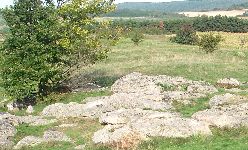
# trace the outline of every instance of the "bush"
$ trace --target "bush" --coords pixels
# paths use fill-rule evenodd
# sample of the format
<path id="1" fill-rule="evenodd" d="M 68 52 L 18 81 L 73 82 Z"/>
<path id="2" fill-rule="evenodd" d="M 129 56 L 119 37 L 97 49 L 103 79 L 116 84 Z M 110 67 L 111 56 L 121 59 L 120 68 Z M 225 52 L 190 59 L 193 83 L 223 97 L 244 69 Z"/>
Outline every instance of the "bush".
<path id="1" fill-rule="evenodd" d="M 135 43 L 133 44 L 138 45 L 141 41 L 142 43 L 143 38 L 144 40 L 144 35 L 140 32 L 135 31 L 135 33 L 134 31 L 131 35 L 131 40 Z"/>
<path id="2" fill-rule="evenodd" d="M 14 99 L 23 99 L 33 96 L 42 98 L 60 86 L 71 75 L 72 71 L 81 65 L 85 65 L 93 63 L 106 57 L 106 53 L 108 52 L 111 42 L 106 42 L 109 38 L 113 38 L 107 33 L 100 33 L 105 27 L 103 22 L 97 22 L 94 17 L 109 11 L 112 7 L 112 4 L 104 0 L 96 1 L 89 1 L 73 0 L 69 3 L 62 3 L 66 0 L 60 0 L 61 3 L 56 3 L 50 0 L 16 0 L 13 6 L 1 10 L 2 15 L 6 22 L 9 28 L 9 34 L 3 44 L 2 48 L 0 48 L 1 64 L 0 70 L 1 74 L 2 84 L 8 96 L 10 96 Z M 88 3 L 85 6 L 81 3 Z"/>
<path id="3" fill-rule="evenodd" d="M 197 43 L 198 37 L 196 34 L 196 32 L 191 25 L 183 25 L 178 32 L 177 32 L 175 37 L 171 38 L 171 41 L 174 42 L 181 44 L 184 44 L 193 45 Z"/>
<path id="4" fill-rule="evenodd" d="M 206 34 L 200 36 L 198 44 L 199 47 L 207 53 L 211 53 L 218 49 L 218 46 L 220 42 L 224 40 L 221 35 L 217 34 L 219 35 L 214 35 L 211 31 L 210 33 Z"/>

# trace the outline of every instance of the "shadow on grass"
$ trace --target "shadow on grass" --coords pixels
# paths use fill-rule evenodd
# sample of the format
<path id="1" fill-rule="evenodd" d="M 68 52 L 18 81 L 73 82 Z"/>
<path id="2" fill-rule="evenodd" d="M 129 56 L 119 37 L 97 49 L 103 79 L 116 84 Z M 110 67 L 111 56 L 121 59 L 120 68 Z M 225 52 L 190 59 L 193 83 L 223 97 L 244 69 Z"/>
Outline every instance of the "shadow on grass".
<path id="1" fill-rule="evenodd" d="M 89 83 L 93 83 L 99 86 L 104 87 L 109 87 L 114 84 L 115 81 L 121 77 L 119 76 L 111 76 L 107 75 L 107 73 L 101 70 L 97 70 L 89 73 L 83 73 L 79 75 L 72 77 L 69 82 L 74 87 L 72 88 L 77 88 L 85 84 Z"/>

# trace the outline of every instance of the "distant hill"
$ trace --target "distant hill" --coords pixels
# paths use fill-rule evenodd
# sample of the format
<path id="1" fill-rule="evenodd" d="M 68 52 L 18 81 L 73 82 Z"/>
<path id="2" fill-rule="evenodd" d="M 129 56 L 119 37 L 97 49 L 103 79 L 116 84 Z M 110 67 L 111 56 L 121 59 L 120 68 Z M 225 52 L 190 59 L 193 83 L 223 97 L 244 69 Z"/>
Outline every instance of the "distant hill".
<path id="1" fill-rule="evenodd" d="M 248 9 L 248 2 L 244 3 L 238 4 L 235 4 L 228 8 L 230 10 L 234 10 L 237 9 L 235 10 L 240 9 Z"/>
<path id="2" fill-rule="evenodd" d="M 216 10 L 221 9 L 221 10 L 230 8 L 231 7 L 235 5 L 239 5 L 242 4 L 247 3 L 247 0 L 187 0 L 185 1 L 163 2 L 161 3 L 141 2 L 131 2 L 121 3 L 117 5 L 117 10 L 132 10 L 151 11 L 170 12 L 194 11 L 201 11 Z"/>

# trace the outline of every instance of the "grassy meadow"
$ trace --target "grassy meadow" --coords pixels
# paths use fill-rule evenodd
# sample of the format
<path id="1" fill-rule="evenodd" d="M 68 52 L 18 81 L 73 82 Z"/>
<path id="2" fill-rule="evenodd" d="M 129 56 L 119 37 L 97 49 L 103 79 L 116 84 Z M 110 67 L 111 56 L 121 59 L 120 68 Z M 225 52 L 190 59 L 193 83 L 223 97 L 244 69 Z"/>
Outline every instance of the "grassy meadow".
<path id="1" fill-rule="evenodd" d="M 248 60 L 248 33 L 219 33 L 226 39 L 220 44 L 220 49 L 211 54 L 207 54 L 196 46 L 183 45 L 172 43 L 168 39 L 173 35 L 146 35 L 146 38 L 138 46 L 134 45 L 129 38 L 122 38 L 109 54 L 109 57 L 104 61 L 96 64 L 92 66 L 86 67 L 79 71 L 83 76 L 92 75 L 99 79 L 100 77 L 105 78 L 114 79 L 121 76 L 135 71 L 147 74 L 162 74 L 174 76 L 181 76 L 195 80 L 204 80 L 213 83 L 215 83 L 219 78 L 230 77 L 236 78 L 243 82 L 248 80 L 247 72 Z M 242 46 L 240 45 L 241 41 L 240 39 L 246 37 L 246 43 Z M 202 32 L 197 34 L 203 34 Z"/>
<path id="2" fill-rule="evenodd" d="M 244 45 L 240 46 L 241 38 L 245 37 L 248 39 L 248 33 L 244 34 L 224 33 L 220 33 L 226 39 L 220 44 L 220 49 L 211 54 L 207 54 L 196 46 L 183 45 L 172 43 L 168 40 L 172 35 L 145 35 L 145 39 L 138 45 L 134 45 L 132 41 L 128 38 L 121 38 L 117 45 L 113 47 L 106 60 L 80 69 L 75 74 L 82 76 L 103 86 L 110 86 L 117 79 L 122 76 L 132 72 L 140 72 L 145 74 L 179 76 L 185 77 L 194 80 L 203 80 L 214 84 L 219 78 L 232 77 L 244 82 L 248 82 L 248 41 Z M 242 150 L 248 149 L 248 129 L 243 127 L 238 129 L 221 129 L 213 128 L 213 136 L 209 137 L 201 137 L 197 136 L 185 139 L 181 138 L 165 138 L 157 137 L 141 143 L 137 149 L 140 150 L 191 150 L 195 149 L 220 150 L 224 149 L 231 150 L 233 149 Z M 64 149 L 69 150 L 80 144 L 86 144 L 86 150 L 107 150 L 111 148 L 93 144 L 91 138 L 94 132 L 103 127 L 97 120 L 82 119 L 69 118 L 69 119 L 47 126 L 30 127 L 26 123 L 16 128 L 18 132 L 14 138 L 15 144 L 24 137 L 29 135 L 42 136 L 43 132 L 49 129 L 54 129 L 62 131 L 72 138 L 73 143 L 68 143 L 64 142 L 58 143 L 50 143 L 39 145 L 35 147 L 26 147 L 25 150 L 59 150 Z M 46 105 L 58 102 L 68 103 L 72 101 L 82 103 L 86 97 L 109 95 L 112 93 L 107 88 L 105 91 L 97 92 L 88 92 L 68 93 L 59 95 L 54 93 L 34 107 L 35 111 L 34 115 L 38 115 Z M 208 108 L 208 102 L 212 95 L 208 97 L 196 100 L 192 105 L 186 106 L 179 104 L 174 104 L 177 110 L 186 117 L 190 117 L 194 112 Z M 77 127 L 60 129 L 55 126 L 63 123 L 76 123 Z M 13 112 L 17 115 L 28 115 L 23 111 Z M 6 111 L 6 108 L 0 108 L 1 111 Z M 218 94 L 224 93 L 222 88 Z M 248 93 L 241 94 L 248 96 Z"/>

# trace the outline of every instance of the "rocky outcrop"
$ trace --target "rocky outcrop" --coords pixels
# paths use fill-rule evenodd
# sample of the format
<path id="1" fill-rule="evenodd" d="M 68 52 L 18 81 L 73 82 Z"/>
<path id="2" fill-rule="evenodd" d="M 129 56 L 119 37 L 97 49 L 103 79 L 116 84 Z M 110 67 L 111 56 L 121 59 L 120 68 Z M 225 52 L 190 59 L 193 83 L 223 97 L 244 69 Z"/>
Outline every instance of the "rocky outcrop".
<path id="1" fill-rule="evenodd" d="M 166 112 L 161 112 L 149 110 L 142 110 L 138 109 L 132 110 L 126 109 L 123 109 L 112 112 L 106 114 L 100 118 L 100 122 L 104 124 L 109 124 L 102 129 L 96 132 L 93 137 L 93 141 L 96 143 L 100 143 L 104 144 L 113 143 L 117 142 L 124 138 L 128 135 L 136 135 L 136 138 L 143 140 L 149 137 L 163 136 L 166 137 L 187 137 L 200 134 L 203 135 L 211 135 L 211 131 L 208 126 L 208 125 L 203 122 L 198 121 L 193 119 L 186 118 L 182 118 L 178 113 Z"/>
<path id="2" fill-rule="evenodd" d="M 223 78 L 225 79 L 221 79 L 217 81 L 217 85 L 220 87 L 227 88 L 235 88 L 239 87 L 241 83 L 236 79 L 232 78 Z"/>
<path id="3" fill-rule="evenodd" d="M 233 127 L 248 126 L 248 103 L 241 103 L 243 104 L 233 105 L 228 105 L 221 107 L 217 107 L 219 108 L 213 107 L 213 108 L 198 112 L 193 115 L 192 114 L 192 118 L 196 119 L 200 121 L 203 121 L 209 124 L 210 125 L 220 127 L 228 127 L 232 128 Z"/>
<path id="4" fill-rule="evenodd" d="M 0 120 L 0 148 L 3 149 L 11 149 L 14 143 L 11 140 L 11 139 L 16 133 L 17 132 L 14 126 L 7 122 L 3 120 Z"/>
<path id="5" fill-rule="evenodd" d="M 193 100 L 213 94 L 219 91 L 214 86 L 202 81 L 194 81 L 179 77 L 172 77 L 163 75 L 157 76 L 153 76 L 143 75 L 139 73 L 133 73 L 123 77 L 115 82 L 111 89 L 113 93 L 111 96 L 88 98 L 82 103 L 73 103 L 65 104 L 59 103 L 48 106 L 42 111 L 42 115 L 45 116 L 61 118 L 74 117 L 85 117 L 97 119 L 99 118 L 99 122 L 104 125 L 104 128 L 96 132 L 93 137 L 94 143 L 111 144 L 122 143 L 122 145 L 129 145 L 121 142 L 126 141 L 132 145 L 132 144 L 150 137 L 160 136 L 167 137 L 189 137 L 195 135 L 211 135 L 210 125 L 221 127 L 227 126 L 230 127 L 235 127 L 243 125 L 247 125 L 248 120 L 247 113 L 248 102 L 247 102 L 245 97 L 229 94 L 215 96 L 210 100 L 209 104 L 211 108 L 206 110 L 195 113 L 191 118 L 184 118 L 178 113 L 174 113 L 173 100 L 187 104 Z M 173 88 L 165 90 L 162 85 L 168 85 Z M 237 84 L 227 82 L 233 86 L 237 86 Z M 219 83 L 225 83 L 224 81 Z"/>
<path id="6" fill-rule="evenodd" d="M 248 102 L 248 98 L 246 97 L 241 96 L 233 94 L 228 93 L 221 95 L 217 95 L 210 99 L 209 103 L 210 107 L 220 107 L 225 105 L 238 104 L 246 102 Z"/>
<path id="7" fill-rule="evenodd" d="M 63 133 L 58 131 L 53 131 L 49 130 L 44 133 L 43 137 L 28 136 L 19 141 L 14 147 L 14 149 L 22 149 L 23 147 L 32 146 L 30 147 L 36 146 L 43 143 L 52 142 L 61 142 L 59 141 L 68 142 L 72 142 L 70 141 L 72 140 Z"/>

